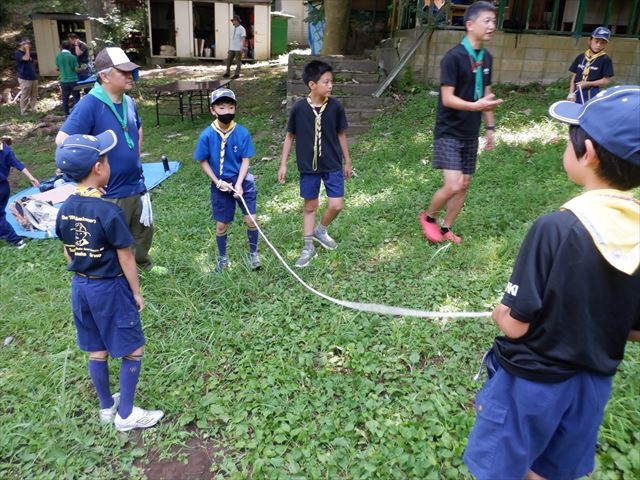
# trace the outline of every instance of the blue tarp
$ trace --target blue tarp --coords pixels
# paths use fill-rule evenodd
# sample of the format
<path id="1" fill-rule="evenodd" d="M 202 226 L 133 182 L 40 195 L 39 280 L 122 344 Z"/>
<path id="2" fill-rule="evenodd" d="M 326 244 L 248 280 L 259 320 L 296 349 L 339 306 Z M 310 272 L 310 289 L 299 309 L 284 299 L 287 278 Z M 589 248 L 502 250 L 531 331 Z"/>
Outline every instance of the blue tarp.
<path id="1" fill-rule="evenodd" d="M 25 237 L 37 239 L 55 238 L 55 233 L 36 230 L 30 231 L 24 229 L 20 226 L 11 212 L 10 207 L 13 202 L 24 197 L 28 197 L 41 192 L 37 187 L 31 187 L 17 193 L 10 197 L 6 210 L 6 218 L 13 227 L 18 235 Z M 177 172 L 181 166 L 181 162 L 172 160 L 169 164 L 169 171 L 165 172 L 162 162 L 146 163 L 142 164 L 145 183 L 147 190 L 151 190 L 162 182 L 171 175 Z M 60 207 L 61 203 L 53 206 Z"/>

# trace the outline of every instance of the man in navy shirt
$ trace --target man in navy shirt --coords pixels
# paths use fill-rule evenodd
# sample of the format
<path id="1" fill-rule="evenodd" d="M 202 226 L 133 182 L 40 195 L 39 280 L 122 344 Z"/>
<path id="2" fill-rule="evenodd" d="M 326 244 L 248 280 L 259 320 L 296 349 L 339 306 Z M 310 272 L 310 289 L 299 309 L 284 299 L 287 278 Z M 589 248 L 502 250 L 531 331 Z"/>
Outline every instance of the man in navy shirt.
<path id="1" fill-rule="evenodd" d="M 25 115 L 29 111 L 34 112 L 38 96 L 38 77 L 35 70 L 33 57 L 31 55 L 31 42 L 27 37 L 20 40 L 18 49 L 15 53 L 16 68 L 20 90 L 20 107 L 21 115 Z"/>

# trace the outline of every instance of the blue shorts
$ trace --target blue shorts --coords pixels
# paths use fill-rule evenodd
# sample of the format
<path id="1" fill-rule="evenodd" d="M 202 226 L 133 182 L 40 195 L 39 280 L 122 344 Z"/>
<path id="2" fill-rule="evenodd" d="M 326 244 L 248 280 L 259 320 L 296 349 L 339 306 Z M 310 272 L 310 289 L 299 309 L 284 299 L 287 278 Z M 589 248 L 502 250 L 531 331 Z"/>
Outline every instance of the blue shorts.
<path id="1" fill-rule="evenodd" d="M 451 138 L 438 138 L 435 140 L 432 164 L 433 168 L 460 171 L 464 174 L 470 175 L 475 173 L 479 143 L 478 139 L 471 139 L 463 140 Z"/>
<path id="2" fill-rule="evenodd" d="M 212 217 L 215 221 L 227 224 L 232 222 L 235 214 L 237 204 L 245 216 L 249 213 L 255 216 L 256 210 L 257 191 L 255 185 L 253 174 L 247 174 L 242 184 L 243 192 L 243 197 L 248 207 L 248 213 L 240 199 L 233 196 L 233 192 L 223 192 L 217 189 L 215 185 L 211 183 L 211 201 Z M 238 177 L 234 177 L 233 179 L 223 179 L 234 186 Z"/>
<path id="3" fill-rule="evenodd" d="M 470 434 L 463 458 L 470 471 L 478 480 L 513 479 L 522 480 L 530 469 L 545 478 L 557 480 L 572 480 L 588 474 L 593 470 L 598 432 L 611 391 L 613 377 L 582 373 L 560 383 L 543 383 L 531 381 L 512 375 L 503 368 L 499 366 L 494 376 L 488 380 L 476 397 L 475 409 L 477 414 L 476 422 Z"/>
<path id="4" fill-rule="evenodd" d="M 300 196 L 307 200 L 317 199 L 319 196 L 321 182 L 324 184 L 327 197 L 332 198 L 339 198 L 344 197 L 344 175 L 342 170 L 335 170 L 335 171 L 312 174 L 300 174 Z"/>
<path id="5" fill-rule="evenodd" d="M 71 299 L 74 322 L 77 330 L 77 344 L 81 350 L 91 352 L 107 350 L 113 358 L 120 358 L 132 352 L 145 344 L 145 340 L 139 314 L 133 294 L 125 277 L 105 278 L 98 279 L 85 277 L 75 274 L 72 279 L 71 286 Z"/>

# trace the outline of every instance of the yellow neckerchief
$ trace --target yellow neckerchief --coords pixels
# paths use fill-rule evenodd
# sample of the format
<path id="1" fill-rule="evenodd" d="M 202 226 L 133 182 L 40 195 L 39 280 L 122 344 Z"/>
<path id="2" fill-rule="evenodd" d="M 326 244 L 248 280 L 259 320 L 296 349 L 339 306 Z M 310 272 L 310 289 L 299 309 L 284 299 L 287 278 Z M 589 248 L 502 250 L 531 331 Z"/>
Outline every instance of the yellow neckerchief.
<path id="1" fill-rule="evenodd" d="M 318 112 L 313 104 L 312 100 L 310 96 L 307 96 L 307 101 L 315 117 L 314 140 L 314 150 L 312 162 L 312 170 L 317 170 L 317 165 L 318 157 L 322 156 L 321 145 L 321 137 L 322 133 L 321 128 L 321 120 L 322 114 L 328 104 L 329 97 L 324 98 L 321 106 L 319 112 Z"/>
<path id="2" fill-rule="evenodd" d="M 634 273 L 640 265 L 640 201 L 628 193 L 613 189 L 598 190 L 588 191 L 564 204 L 562 208 L 573 212 L 590 234 L 596 247 L 603 256 L 605 260 L 615 268 L 630 275 Z"/>
<path id="3" fill-rule="evenodd" d="M 76 186 L 75 191 L 74 193 L 81 196 L 91 197 L 95 197 L 99 198 L 103 196 L 99 189 L 94 188 L 96 187 Z"/>
<path id="4" fill-rule="evenodd" d="M 234 130 L 236 126 L 236 122 L 232 120 L 227 131 L 223 130 L 220 126 L 219 122 L 216 118 L 211 125 L 214 131 L 218 133 L 221 138 L 219 162 L 220 167 L 219 170 L 219 176 L 221 176 L 223 172 L 224 159 L 225 157 L 226 143 L 229 137 Z"/>
<path id="5" fill-rule="evenodd" d="M 582 81 L 587 81 L 591 66 L 594 61 L 601 56 L 605 55 L 605 50 L 601 50 L 601 51 L 597 53 L 593 53 L 589 47 L 584 54 L 585 58 L 585 62 L 582 77 Z"/>

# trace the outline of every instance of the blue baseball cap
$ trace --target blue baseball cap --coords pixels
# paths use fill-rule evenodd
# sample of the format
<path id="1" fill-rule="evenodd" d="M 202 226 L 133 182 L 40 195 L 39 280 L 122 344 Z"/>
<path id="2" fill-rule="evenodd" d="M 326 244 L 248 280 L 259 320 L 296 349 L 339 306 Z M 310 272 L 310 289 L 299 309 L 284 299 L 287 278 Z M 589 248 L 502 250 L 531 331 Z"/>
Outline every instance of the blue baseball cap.
<path id="1" fill-rule="evenodd" d="M 640 166 L 640 85 L 627 85 L 613 87 L 602 91 L 586 103 L 582 104 L 566 101 L 555 102 L 549 109 L 549 114 L 554 118 L 568 124 L 581 126 L 594 141 L 619 158 Z"/>
<path id="2" fill-rule="evenodd" d="M 591 37 L 593 38 L 602 39 L 608 42 L 610 38 L 611 33 L 609 29 L 605 27 L 601 26 L 599 27 L 598 27 L 592 32 Z"/>
<path id="3" fill-rule="evenodd" d="M 224 98 L 231 100 L 233 103 L 237 103 L 235 94 L 232 90 L 225 88 L 220 88 L 212 91 L 211 97 L 210 104 L 213 104 Z"/>
<path id="4" fill-rule="evenodd" d="M 82 134 L 72 135 L 68 137 L 56 148 L 55 157 L 56 166 L 65 174 L 73 180 L 80 181 L 86 177 L 100 157 L 115 147 L 117 143 L 117 138 L 114 130 L 108 130 L 96 136 Z"/>

